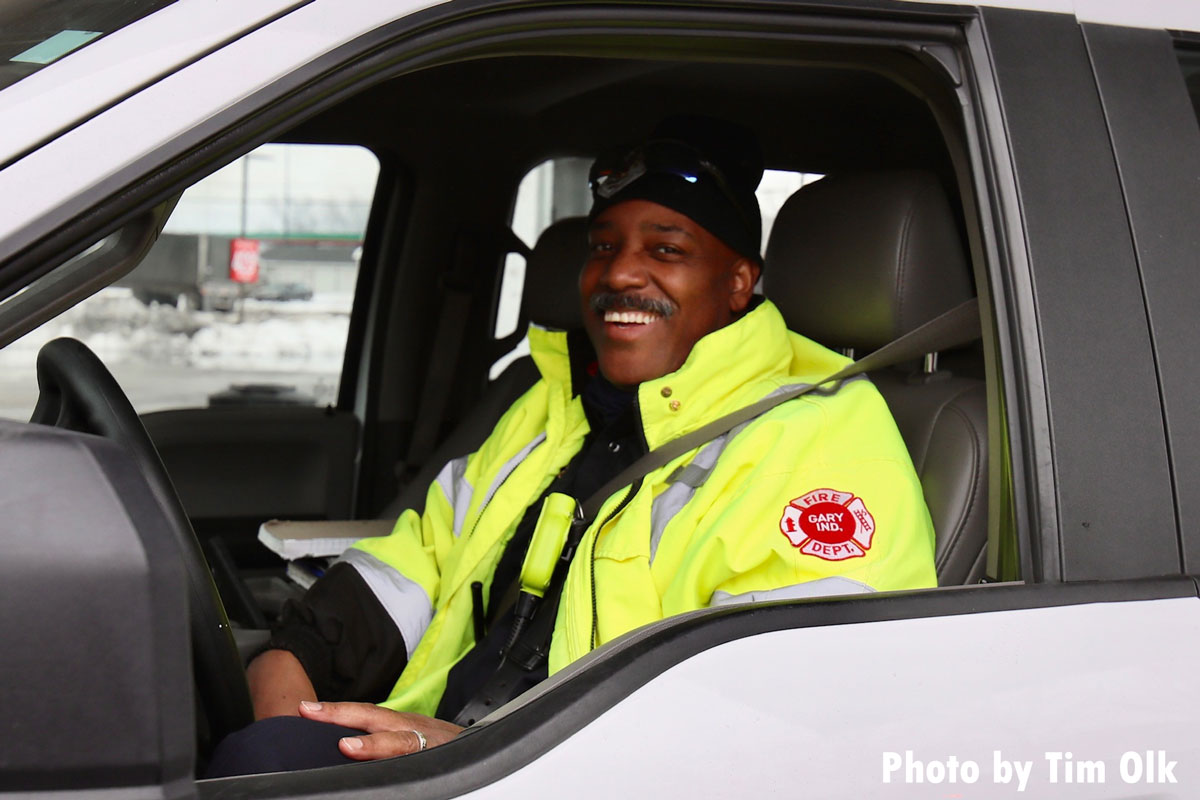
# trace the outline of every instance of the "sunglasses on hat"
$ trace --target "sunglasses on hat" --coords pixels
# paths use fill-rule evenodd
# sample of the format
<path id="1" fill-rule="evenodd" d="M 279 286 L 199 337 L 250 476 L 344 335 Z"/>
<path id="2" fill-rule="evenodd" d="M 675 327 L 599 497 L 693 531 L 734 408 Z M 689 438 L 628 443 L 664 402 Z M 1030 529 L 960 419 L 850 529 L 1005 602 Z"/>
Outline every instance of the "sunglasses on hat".
<path id="1" fill-rule="evenodd" d="M 688 143 L 672 139 L 653 139 L 638 145 L 614 149 L 598 157 L 589 172 L 589 186 L 594 196 L 605 200 L 610 199 L 643 177 L 649 174 L 664 174 L 676 176 L 691 184 L 696 184 L 704 177 L 709 178 L 742 219 L 743 223 L 750 227 L 749 219 L 736 195 L 721 170 Z"/>

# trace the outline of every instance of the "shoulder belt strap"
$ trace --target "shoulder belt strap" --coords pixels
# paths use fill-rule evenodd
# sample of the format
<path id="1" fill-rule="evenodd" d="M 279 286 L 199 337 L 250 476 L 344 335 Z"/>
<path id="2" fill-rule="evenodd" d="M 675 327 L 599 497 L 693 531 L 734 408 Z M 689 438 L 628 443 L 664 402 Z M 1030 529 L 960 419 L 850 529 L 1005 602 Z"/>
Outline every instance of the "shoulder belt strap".
<path id="1" fill-rule="evenodd" d="M 854 362 L 837 372 L 813 384 L 807 384 L 764 399 L 711 422 L 692 432 L 672 440 L 649 452 L 618 474 L 581 504 L 582 518 L 591 521 L 609 496 L 647 474 L 739 425 L 757 417 L 778 405 L 806 394 L 826 384 L 843 381 L 860 374 L 921 357 L 928 353 L 951 348 L 972 341 L 981 335 L 977 298 L 972 298 Z"/>

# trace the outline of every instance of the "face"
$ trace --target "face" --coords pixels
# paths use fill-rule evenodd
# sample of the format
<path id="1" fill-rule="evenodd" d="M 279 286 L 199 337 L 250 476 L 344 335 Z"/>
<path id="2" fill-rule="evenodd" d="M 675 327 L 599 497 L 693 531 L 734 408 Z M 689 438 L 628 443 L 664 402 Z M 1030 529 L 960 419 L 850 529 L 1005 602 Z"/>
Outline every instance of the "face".
<path id="1" fill-rule="evenodd" d="M 579 279 L 585 327 L 595 349 L 602 374 L 615 385 L 628 388 L 679 369 L 698 339 L 732 321 L 749 303 L 759 270 L 758 264 L 739 255 L 686 216 L 647 200 L 628 200 L 612 206 L 597 217 L 589 230 L 590 254 Z"/>

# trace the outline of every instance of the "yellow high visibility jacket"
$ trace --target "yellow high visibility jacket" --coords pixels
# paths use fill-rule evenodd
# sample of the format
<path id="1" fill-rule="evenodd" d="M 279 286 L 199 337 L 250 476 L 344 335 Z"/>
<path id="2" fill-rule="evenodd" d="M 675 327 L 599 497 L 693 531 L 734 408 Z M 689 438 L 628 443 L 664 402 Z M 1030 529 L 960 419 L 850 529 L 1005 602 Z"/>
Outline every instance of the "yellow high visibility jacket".
<path id="1" fill-rule="evenodd" d="M 570 567 L 556 619 L 549 664 L 551 673 L 627 631 L 674 614 L 730 603 L 935 586 L 933 529 L 909 455 L 881 396 L 868 379 L 858 379 L 781 404 L 750 422 L 648 474 L 633 491 L 625 488 L 608 499 L 584 537 Z M 342 558 L 357 569 L 398 626 L 408 649 L 409 661 L 384 706 L 433 715 L 444 690 L 448 671 L 474 644 L 471 583 L 479 580 L 490 597 L 492 574 L 521 517 L 581 447 L 588 425 L 579 396 L 572 396 L 566 334 L 532 328 L 529 345 L 542 378 L 507 411 L 478 451 L 446 465 L 430 488 L 424 513 L 404 512 L 391 535 L 359 542 Z M 787 329 L 776 307 L 767 300 L 735 322 L 699 340 L 681 369 L 638 386 L 637 406 L 645 438 L 651 449 L 775 392 L 822 379 L 847 365 L 847 359 Z"/>

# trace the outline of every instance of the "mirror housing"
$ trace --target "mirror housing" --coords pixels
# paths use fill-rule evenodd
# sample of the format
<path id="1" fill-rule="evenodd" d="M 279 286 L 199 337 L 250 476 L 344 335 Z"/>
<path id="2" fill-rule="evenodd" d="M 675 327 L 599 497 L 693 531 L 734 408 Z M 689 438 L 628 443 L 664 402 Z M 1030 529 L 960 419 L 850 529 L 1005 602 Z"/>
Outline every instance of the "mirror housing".
<path id="1" fill-rule="evenodd" d="M 3 734 L 0 738 L 0 785 L 10 791 L 161 787 L 155 794 L 170 797 L 192 797 L 195 739 L 192 677 L 184 574 L 164 516 L 132 458 L 118 445 L 98 437 L 37 425 L 0 421 L 0 515 L 0 677 Z"/>

